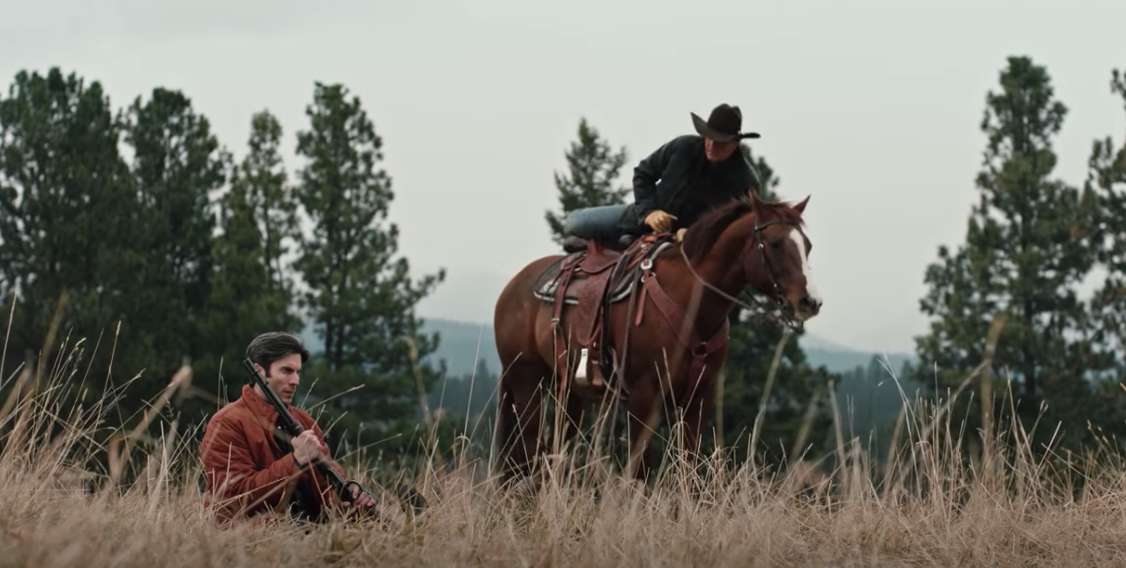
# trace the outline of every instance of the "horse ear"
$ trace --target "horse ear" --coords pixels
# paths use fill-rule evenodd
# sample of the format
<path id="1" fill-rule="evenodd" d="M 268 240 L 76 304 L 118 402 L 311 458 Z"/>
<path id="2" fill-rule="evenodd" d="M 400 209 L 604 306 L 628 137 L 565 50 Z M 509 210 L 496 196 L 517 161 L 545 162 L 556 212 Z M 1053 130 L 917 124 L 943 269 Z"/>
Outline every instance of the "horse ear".
<path id="1" fill-rule="evenodd" d="M 804 211 L 811 196 L 808 196 L 800 202 L 793 207 L 800 213 L 804 213 Z"/>
<path id="2" fill-rule="evenodd" d="M 752 210 L 758 210 L 764 203 L 758 194 L 752 186 L 748 191 L 748 197 L 752 206 Z"/>

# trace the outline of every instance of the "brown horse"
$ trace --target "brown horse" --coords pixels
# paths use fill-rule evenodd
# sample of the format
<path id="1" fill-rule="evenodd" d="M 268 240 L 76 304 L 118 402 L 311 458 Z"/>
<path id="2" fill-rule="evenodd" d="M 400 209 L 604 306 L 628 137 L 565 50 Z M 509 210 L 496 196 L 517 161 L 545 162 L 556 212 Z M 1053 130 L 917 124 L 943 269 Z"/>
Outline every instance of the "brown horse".
<path id="1" fill-rule="evenodd" d="M 535 457 L 541 451 L 540 418 L 544 392 L 550 387 L 567 410 L 560 439 L 565 445 L 576 434 L 582 409 L 613 390 L 629 409 L 630 449 L 626 475 L 647 479 L 653 463 L 649 440 L 667 403 L 671 403 L 684 420 L 682 446 L 692 461 L 699 447 L 701 429 L 713 406 L 714 380 L 727 354 L 729 312 L 748 285 L 771 298 L 790 321 L 803 321 L 818 314 L 822 303 L 812 282 L 807 257 L 811 247 L 801 217 L 809 198 L 795 205 L 763 202 L 753 191 L 749 197 L 712 210 L 688 228 L 681 243 L 667 234 L 645 236 L 621 253 L 602 251 L 592 244 L 587 251 L 541 258 L 528 264 L 514 276 L 501 293 L 495 307 L 495 335 L 501 368 L 496 437 L 505 480 L 537 470 Z M 612 377 L 601 384 L 600 371 Z M 575 380 L 593 374 L 594 381 Z"/>

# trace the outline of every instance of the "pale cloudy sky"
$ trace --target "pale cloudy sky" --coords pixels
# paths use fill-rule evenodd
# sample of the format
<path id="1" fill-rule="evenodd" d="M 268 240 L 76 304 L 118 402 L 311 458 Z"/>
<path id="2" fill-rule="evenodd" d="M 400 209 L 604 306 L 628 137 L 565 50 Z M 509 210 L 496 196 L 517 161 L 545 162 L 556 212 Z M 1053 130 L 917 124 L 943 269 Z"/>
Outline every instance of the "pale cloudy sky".
<path id="1" fill-rule="evenodd" d="M 826 302 L 821 316 L 807 325 L 810 333 L 846 346 L 871 350 L 905 351 L 928 325 L 918 310 L 924 271 L 940 244 L 960 242 L 975 193 L 973 182 L 985 141 L 979 130 L 986 92 L 995 88 L 1007 55 L 1028 55 L 1048 67 L 1058 95 L 1071 110 L 1057 143 L 1063 179 L 1081 184 L 1092 139 L 1126 133 L 1126 114 L 1108 89 L 1111 69 L 1126 67 L 1126 1 L 728 1 L 573 1 L 553 3 L 509 0 L 253 1 L 0 0 L 0 78 L 6 88 L 17 70 L 59 67 L 102 82 L 119 108 L 156 86 L 183 89 L 209 118 L 224 144 L 242 157 L 252 113 L 267 108 L 281 118 L 291 165 L 295 132 L 306 127 L 305 111 L 315 80 L 344 83 L 361 98 L 385 143 L 386 166 L 396 193 L 391 215 L 402 231 L 401 249 L 418 273 L 447 268 L 448 282 L 419 308 L 422 315 L 491 322 L 494 299 L 508 278 L 529 260 L 555 252 L 542 214 L 556 204 L 553 177 L 583 115 L 630 156 L 629 166 L 673 136 L 691 131 L 690 110 L 704 115 L 720 101 L 743 107 L 746 127 L 764 134 L 752 147 L 778 170 L 784 198 L 812 197 L 807 213 L 815 277 Z"/>

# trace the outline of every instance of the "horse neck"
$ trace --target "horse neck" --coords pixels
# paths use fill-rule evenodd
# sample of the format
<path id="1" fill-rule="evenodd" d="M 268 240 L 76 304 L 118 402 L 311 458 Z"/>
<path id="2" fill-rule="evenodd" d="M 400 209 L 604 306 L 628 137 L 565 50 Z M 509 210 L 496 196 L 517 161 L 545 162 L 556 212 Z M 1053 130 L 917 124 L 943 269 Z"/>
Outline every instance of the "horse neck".
<path id="1" fill-rule="evenodd" d="M 702 337 L 709 337 L 722 326 L 735 303 L 731 298 L 737 297 L 748 284 L 745 277 L 743 255 L 748 242 L 752 238 L 757 216 L 752 212 L 732 223 L 715 242 L 705 255 L 688 265 L 685 258 L 678 254 L 680 262 L 676 266 L 683 273 L 677 277 L 669 294 L 689 313 L 695 300 L 699 302 L 695 317 L 697 333 Z M 715 293 L 718 288 L 723 294 Z M 700 280 L 707 283 L 701 285 Z"/>

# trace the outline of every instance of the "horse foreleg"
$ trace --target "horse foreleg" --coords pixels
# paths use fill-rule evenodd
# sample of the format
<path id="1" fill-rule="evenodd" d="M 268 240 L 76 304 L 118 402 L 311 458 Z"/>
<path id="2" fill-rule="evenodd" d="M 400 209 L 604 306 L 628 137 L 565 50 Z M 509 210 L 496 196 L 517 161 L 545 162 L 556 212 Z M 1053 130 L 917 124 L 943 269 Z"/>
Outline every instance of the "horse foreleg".
<path id="1" fill-rule="evenodd" d="M 631 393 L 629 408 L 630 448 L 625 475 L 646 484 L 653 467 L 653 455 L 651 443 L 662 414 L 662 409 L 659 403 L 660 399 L 649 388 L 640 388 Z"/>
<path id="2" fill-rule="evenodd" d="M 572 443 L 576 435 L 580 430 L 582 426 L 582 415 L 584 407 L 584 401 L 577 395 L 568 393 L 565 397 L 565 414 L 560 425 L 559 448 L 559 452 L 574 451 L 575 447 Z"/>
<path id="3" fill-rule="evenodd" d="M 563 392 L 555 406 L 555 417 L 553 421 L 555 428 L 555 432 L 548 444 L 551 457 L 552 467 L 563 466 L 556 470 L 559 475 L 566 475 L 574 469 L 568 465 L 576 462 L 575 453 L 576 447 L 573 441 L 580 430 L 582 425 L 583 400 L 578 396 L 569 392 Z"/>
<path id="4" fill-rule="evenodd" d="M 709 380 L 701 380 L 695 392 L 691 393 L 689 399 L 682 408 L 682 416 L 683 422 L 680 428 L 679 445 L 684 461 L 686 474 L 690 477 L 693 489 L 698 492 L 702 479 L 698 472 L 703 430 L 714 405 L 715 391 L 713 381 Z"/>
<path id="5" fill-rule="evenodd" d="M 517 475 L 530 476 L 536 468 L 536 459 L 540 449 L 541 433 L 541 408 L 543 396 L 539 376 L 517 369 L 514 365 L 501 380 L 497 431 L 501 447 L 502 475 L 506 482 Z"/>

